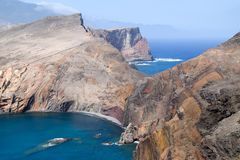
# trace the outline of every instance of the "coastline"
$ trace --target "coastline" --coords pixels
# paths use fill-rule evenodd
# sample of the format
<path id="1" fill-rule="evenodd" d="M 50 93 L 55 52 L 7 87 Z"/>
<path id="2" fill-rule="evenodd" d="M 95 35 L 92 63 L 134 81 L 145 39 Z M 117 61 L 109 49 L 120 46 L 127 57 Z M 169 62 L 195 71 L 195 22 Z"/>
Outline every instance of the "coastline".
<path id="1" fill-rule="evenodd" d="M 118 120 L 115 118 L 101 114 L 102 113 L 98 113 L 83 111 L 77 111 L 75 112 L 71 112 L 74 113 L 80 113 L 90 116 L 106 120 L 111 122 L 114 123 L 114 124 L 119 126 L 119 127 L 123 128 L 122 123 Z"/>
<path id="2" fill-rule="evenodd" d="M 124 129 L 124 127 L 123 127 L 121 122 L 115 118 L 101 114 L 102 113 L 98 113 L 83 111 L 72 111 L 70 112 L 62 112 L 63 113 L 79 113 L 90 116 L 97 118 L 99 118 L 110 122 L 113 123 L 118 126 Z M 60 113 L 60 112 L 48 111 L 29 111 L 27 112 L 24 113 Z M 1 113 L 0 111 L 0 115 L 11 115 L 18 114 L 18 113 Z M 22 113 L 19 113 L 19 115 L 20 114 Z"/>

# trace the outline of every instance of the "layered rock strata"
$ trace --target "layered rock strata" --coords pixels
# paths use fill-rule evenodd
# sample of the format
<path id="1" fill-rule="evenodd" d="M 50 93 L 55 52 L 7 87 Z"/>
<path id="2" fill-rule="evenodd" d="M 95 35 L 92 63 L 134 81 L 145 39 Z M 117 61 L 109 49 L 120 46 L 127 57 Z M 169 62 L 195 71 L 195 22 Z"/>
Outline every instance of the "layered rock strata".
<path id="1" fill-rule="evenodd" d="M 0 113 L 6 113 L 34 111 L 74 112 L 85 111 L 99 113 L 116 118 L 126 127 L 126 131 L 122 134 L 121 143 L 130 143 L 136 140 L 140 142 L 136 149 L 135 160 L 184 159 L 213 159 L 236 160 L 240 158 L 240 69 L 240 37 L 239 33 L 225 43 L 215 49 L 211 49 L 200 56 L 170 69 L 152 77 L 144 77 L 129 66 L 120 52 L 122 46 L 128 46 L 129 41 L 118 46 L 110 45 L 105 38 L 96 38 L 84 25 L 80 14 L 63 17 L 50 17 L 30 24 L 18 26 L 0 32 Z"/>
<path id="2" fill-rule="evenodd" d="M 123 117 L 123 112 L 127 97 L 131 94 L 135 86 L 137 80 L 142 79 L 142 75 L 133 70 L 124 60 L 120 52 L 105 41 L 94 37 L 85 29 L 81 15 L 77 15 L 62 17 L 50 17 L 33 23 L 15 27 L 0 33 L 0 112 L 6 113 L 13 112 L 41 111 L 68 112 L 86 111 L 99 113 L 116 118 L 121 122 Z"/>
<path id="3" fill-rule="evenodd" d="M 137 148 L 135 156 L 135 160 L 167 160 L 171 159 L 182 160 L 186 159 L 191 160 L 195 159 L 198 160 L 204 159 L 211 160 L 215 159 L 234 160 L 240 159 L 240 35 L 239 33 L 231 39 L 215 49 L 210 49 L 203 54 L 195 58 L 152 77 L 147 78 L 139 83 L 133 94 L 128 98 L 128 102 L 124 114 L 124 125 L 132 124 L 137 129 L 132 136 L 131 140 L 141 140 Z M 127 138 L 125 143 L 130 142 Z"/>
<path id="4" fill-rule="evenodd" d="M 151 54 L 149 46 L 147 40 L 143 38 L 140 32 L 139 28 L 124 28 L 120 29 L 104 30 L 99 29 L 97 30 L 91 29 L 92 34 L 96 37 L 98 37 L 102 38 L 108 42 L 116 48 L 121 52 L 126 61 L 130 62 L 131 61 L 145 61 L 152 60 L 153 58 Z"/>

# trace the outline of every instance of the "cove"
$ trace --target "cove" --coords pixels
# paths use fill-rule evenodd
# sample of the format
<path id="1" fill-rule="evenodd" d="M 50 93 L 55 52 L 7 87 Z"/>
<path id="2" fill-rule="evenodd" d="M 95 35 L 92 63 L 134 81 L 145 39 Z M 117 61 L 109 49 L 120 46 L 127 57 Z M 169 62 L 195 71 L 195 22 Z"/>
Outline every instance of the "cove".
<path id="1" fill-rule="evenodd" d="M 108 121 L 79 113 L 25 113 L 23 114 L 1 115 L 0 118 L 0 154 L 1 160 L 40 160 L 47 159 L 70 160 L 131 160 L 133 156 L 133 152 L 136 146 L 135 144 L 127 145 L 118 145 L 113 143 L 118 141 L 123 129 L 116 125 Z"/>

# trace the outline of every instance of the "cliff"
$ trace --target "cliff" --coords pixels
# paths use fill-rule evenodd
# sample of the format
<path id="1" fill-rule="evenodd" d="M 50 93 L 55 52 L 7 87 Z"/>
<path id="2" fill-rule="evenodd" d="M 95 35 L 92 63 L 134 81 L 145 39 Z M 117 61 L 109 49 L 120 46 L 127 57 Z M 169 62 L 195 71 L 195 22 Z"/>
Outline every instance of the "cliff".
<path id="1" fill-rule="evenodd" d="M 14 27 L 6 31 L 0 32 L 0 51 L 1 55 L 0 60 L 0 112 L 8 113 L 16 112 L 39 111 L 69 112 L 86 111 L 100 113 L 104 115 L 111 116 L 122 122 L 123 112 L 127 97 L 131 94 L 137 80 L 142 79 L 142 75 L 131 69 L 125 61 L 120 52 L 105 41 L 94 37 L 85 29 L 81 15 L 78 14 L 70 16 L 50 17 L 33 23 Z"/>
<path id="2" fill-rule="evenodd" d="M 94 35 L 84 26 L 81 14 L 71 16 L 51 17 L 29 24 L 12 27 L 0 33 L 0 112 L 9 113 L 33 111 L 44 112 L 48 111 L 61 112 L 72 112 L 85 111 L 99 113 L 116 118 L 127 127 L 121 138 L 120 143 L 130 143 L 136 140 L 140 141 L 135 154 L 135 160 L 184 159 L 213 159 L 236 160 L 240 158 L 240 68 L 240 33 L 218 47 L 210 50 L 195 58 L 152 77 L 144 77 L 127 64 L 119 50 L 125 49 L 142 40 L 140 34 L 133 34 L 135 38 L 127 38 L 121 35 L 117 36 L 121 40 L 119 45 L 113 46 L 103 38 Z"/>
<path id="3" fill-rule="evenodd" d="M 139 28 L 124 28 L 120 29 L 106 30 L 102 30 L 98 29 L 98 30 L 91 29 L 92 33 L 95 37 L 99 37 L 104 39 L 120 51 L 123 55 L 126 61 L 148 60 L 152 60 L 152 57 L 148 43 L 146 39 L 142 37 Z"/>
<path id="4" fill-rule="evenodd" d="M 133 140 L 140 140 L 135 156 L 135 160 L 147 160 L 174 159 L 179 160 L 190 159 L 202 160 L 200 159 L 214 160 L 212 159 L 236 160 L 240 158 L 240 62 L 240 32 L 228 41 L 214 49 L 210 49 L 203 54 L 182 64 L 176 66 L 153 77 L 145 78 L 145 81 L 140 81 L 133 94 L 129 97 L 124 116 L 124 126 L 130 126 L 122 135 L 121 143 L 127 143 Z"/>

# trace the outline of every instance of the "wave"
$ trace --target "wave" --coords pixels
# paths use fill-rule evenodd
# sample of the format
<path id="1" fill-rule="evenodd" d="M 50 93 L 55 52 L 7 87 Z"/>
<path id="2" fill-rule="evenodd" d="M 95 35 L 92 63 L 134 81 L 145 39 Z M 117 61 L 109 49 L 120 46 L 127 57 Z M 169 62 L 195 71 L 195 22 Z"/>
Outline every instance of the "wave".
<path id="1" fill-rule="evenodd" d="M 155 58 L 151 61 L 140 61 L 130 62 L 130 64 L 133 64 L 139 66 L 148 66 L 152 64 L 152 63 L 163 62 L 179 62 L 183 61 L 183 59 L 171 58 Z"/>
<path id="2" fill-rule="evenodd" d="M 117 146 L 121 146 L 123 145 L 117 142 L 114 143 L 110 142 L 105 142 L 103 143 L 102 144 L 102 145 L 107 146 L 113 146 L 113 145 Z"/>
<path id="3" fill-rule="evenodd" d="M 133 63 L 136 65 L 143 66 L 147 66 L 152 64 L 148 63 L 142 63 L 138 62 L 140 63 Z"/>
<path id="4" fill-rule="evenodd" d="M 121 144 L 118 142 L 113 142 L 115 143 L 109 142 L 105 142 L 103 143 L 102 144 L 102 145 L 107 146 L 115 146 L 113 145 L 117 146 L 121 146 L 125 144 Z M 135 141 L 132 143 L 139 144 L 139 141 Z"/>
<path id="5" fill-rule="evenodd" d="M 153 58 L 155 59 L 151 62 L 180 62 L 184 60 L 182 59 L 168 58 L 167 58 Z"/>

